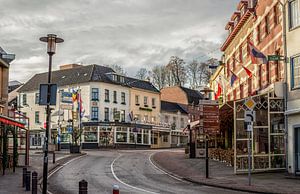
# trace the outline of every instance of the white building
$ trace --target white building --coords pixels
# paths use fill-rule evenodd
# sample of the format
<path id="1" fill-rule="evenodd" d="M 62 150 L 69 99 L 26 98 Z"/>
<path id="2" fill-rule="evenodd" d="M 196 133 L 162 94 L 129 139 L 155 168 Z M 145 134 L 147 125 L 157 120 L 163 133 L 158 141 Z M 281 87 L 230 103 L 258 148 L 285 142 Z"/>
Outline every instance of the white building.
<path id="1" fill-rule="evenodd" d="M 81 66 L 75 65 L 64 65 L 60 70 L 52 72 L 52 83 L 56 83 L 58 87 L 57 104 L 53 107 L 51 119 L 52 137 L 52 142 L 55 143 L 58 133 L 60 134 L 60 141 L 62 148 L 68 147 L 72 140 L 71 130 L 78 130 L 79 124 L 78 108 L 80 105 L 72 103 L 72 91 L 77 91 L 81 95 L 82 107 L 82 116 L 81 120 L 83 132 L 80 138 L 82 143 L 83 148 L 94 148 L 106 146 L 136 145 L 137 141 L 134 133 L 132 129 L 138 127 L 141 139 L 137 146 L 143 146 L 150 147 L 151 143 L 151 131 L 152 127 L 144 124 L 134 124 L 129 116 L 130 110 L 130 84 L 126 82 L 126 77 L 118 75 L 110 68 L 96 65 Z M 47 73 L 41 73 L 34 76 L 19 89 L 21 112 L 25 113 L 30 119 L 30 140 L 31 148 L 42 148 L 45 132 L 44 123 L 46 119 L 45 107 L 38 104 L 40 83 L 47 83 Z M 140 85 L 151 84 L 152 83 L 146 82 Z M 57 128 L 61 129 L 59 133 Z M 142 80 L 135 80 L 137 82 Z"/>
<path id="2" fill-rule="evenodd" d="M 166 124 L 171 130 L 171 147 L 181 147 L 186 145 L 188 141 L 188 130 L 186 130 L 188 123 L 188 114 L 187 110 L 185 110 L 184 106 L 179 105 L 181 104 L 171 102 L 163 101 L 161 101 L 161 122 Z"/>

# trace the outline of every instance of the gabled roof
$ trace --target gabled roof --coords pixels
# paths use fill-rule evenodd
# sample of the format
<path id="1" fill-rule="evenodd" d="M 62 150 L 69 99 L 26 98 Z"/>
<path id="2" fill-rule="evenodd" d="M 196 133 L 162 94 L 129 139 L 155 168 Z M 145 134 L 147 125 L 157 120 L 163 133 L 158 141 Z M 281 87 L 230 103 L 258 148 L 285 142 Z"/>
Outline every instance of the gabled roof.
<path id="1" fill-rule="evenodd" d="M 161 101 L 161 111 L 176 113 L 179 111 L 180 112 L 184 114 L 188 114 L 188 112 L 181 106 L 177 103 L 164 101 Z"/>
<path id="2" fill-rule="evenodd" d="M 155 92 L 160 92 L 149 82 L 128 77 L 125 77 L 125 82 L 123 83 L 118 82 L 114 81 L 110 78 L 109 79 L 108 73 L 116 73 L 113 69 L 109 67 L 97 65 L 93 65 L 81 66 L 68 69 L 58 70 L 52 72 L 52 80 L 51 82 L 58 85 L 58 87 L 61 86 L 71 85 L 90 82 L 103 82 L 112 84 L 121 85 L 128 87 L 134 87 Z M 47 83 L 48 71 L 44 73 L 36 74 L 19 89 L 18 92 L 34 91 L 39 89 L 40 84 Z"/>
<path id="3" fill-rule="evenodd" d="M 203 96 L 199 91 L 187 88 L 181 86 L 180 88 L 186 93 L 188 102 L 190 104 L 198 104 L 199 102 L 199 100 L 203 99 Z"/>

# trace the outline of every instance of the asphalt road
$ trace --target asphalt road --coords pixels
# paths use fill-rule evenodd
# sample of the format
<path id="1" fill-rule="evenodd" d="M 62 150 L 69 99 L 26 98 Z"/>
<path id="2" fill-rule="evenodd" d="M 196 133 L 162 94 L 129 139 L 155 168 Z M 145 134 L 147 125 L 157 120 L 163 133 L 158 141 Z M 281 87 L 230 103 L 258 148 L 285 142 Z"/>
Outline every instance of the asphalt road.
<path id="1" fill-rule="evenodd" d="M 97 193 L 110 194 L 112 193 L 112 186 L 115 184 L 119 185 L 121 194 L 148 194 L 154 194 L 158 193 L 169 194 L 174 193 L 178 194 L 199 193 L 242 193 L 211 187 L 198 185 L 179 180 L 164 173 L 155 167 L 151 162 L 149 158 L 157 150 L 148 150 L 150 151 L 140 150 L 120 151 L 112 150 L 98 151 L 87 151 L 87 155 L 71 162 L 55 173 L 49 178 L 49 191 L 54 194 L 78 194 L 78 182 L 83 179 L 88 182 L 88 193 L 93 194 Z"/>

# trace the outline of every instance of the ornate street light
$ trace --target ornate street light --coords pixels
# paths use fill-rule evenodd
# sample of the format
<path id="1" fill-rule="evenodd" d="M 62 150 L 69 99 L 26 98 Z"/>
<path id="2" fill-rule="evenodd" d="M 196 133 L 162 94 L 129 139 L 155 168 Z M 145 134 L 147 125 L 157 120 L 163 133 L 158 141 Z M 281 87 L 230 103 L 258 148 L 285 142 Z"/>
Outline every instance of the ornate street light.
<path id="1" fill-rule="evenodd" d="M 50 99 L 51 91 L 50 87 L 51 81 L 52 58 L 52 57 L 55 53 L 56 47 L 56 43 L 62 43 L 64 40 L 60 38 L 56 37 L 58 36 L 54 34 L 48 34 L 47 37 L 41 37 L 39 40 L 47 43 L 47 52 L 49 56 L 49 61 L 48 80 L 47 96 L 47 100 L 46 115 L 47 113 L 46 122 L 46 136 L 44 146 L 44 155 L 43 174 L 43 194 L 47 194 L 47 186 L 48 168 L 48 144 L 49 140 L 50 122 L 50 116 L 51 112 L 50 107 Z"/>

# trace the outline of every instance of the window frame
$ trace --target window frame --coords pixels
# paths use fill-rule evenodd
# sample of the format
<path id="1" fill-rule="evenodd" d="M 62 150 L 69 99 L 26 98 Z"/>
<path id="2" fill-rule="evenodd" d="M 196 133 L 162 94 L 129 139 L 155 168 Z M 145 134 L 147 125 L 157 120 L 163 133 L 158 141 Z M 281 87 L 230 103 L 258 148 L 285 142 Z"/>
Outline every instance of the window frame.
<path id="1" fill-rule="evenodd" d="M 144 96 L 144 106 L 147 107 L 148 107 L 148 97 L 146 96 Z"/>
<path id="2" fill-rule="evenodd" d="M 290 60 L 291 64 L 290 66 L 291 70 L 291 79 L 290 77 L 291 81 L 290 79 L 291 83 L 291 90 L 296 90 L 300 89 L 300 82 L 299 84 L 296 88 L 295 85 L 295 79 L 294 81 L 295 73 L 294 69 L 295 67 L 294 60 L 295 58 L 299 58 L 298 61 L 299 59 L 299 63 L 298 67 L 300 70 L 300 54 L 294 56 L 292 56 Z M 300 76 L 300 72 L 299 75 L 297 76 Z"/>
<path id="3" fill-rule="evenodd" d="M 99 107 L 92 107 L 91 110 L 91 120 L 94 121 L 98 121 L 99 119 Z"/>
<path id="4" fill-rule="evenodd" d="M 104 101 L 107 102 L 111 101 L 109 99 L 109 90 L 107 89 L 105 89 L 105 97 Z"/>
<path id="5" fill-rule="evenodd" d="M 110 108 L 106 107 L 104 109 L 104 121 L 109 121 L 109 109 Z"/>
<path id="6" fill-rule="evenodd" d="M 27 105 L 27 94 L 25 92 L 22 96 L 22 105 Z"/>
<path id="7" fill-rule="evenodd" d="M 117 103 L 117 91 L 113 91 L 113 103 Z"/>
<path id="8" fill-rule="evenodd" d="M 124 96 L 126 96 L 125 92 L 121 92 L 121 104 L 125 105 L 126 103 L 126 97 Z"/>
<path id="9" fill-rule="evenodd" d="M 138 102 L 140 102 L 139 98 L 140 96 L 139 95 L 135 95 L 135 103 L 137 106 L 141 104 Z"/>
<path id="10" fill-rule="evenodd" d="M 40 122 L 40 111 L 35 111 L 35 124 L 39 124 Z"/>
<path id="11" fill-rule="evenodd" d="M 91 99 L 93 101 L 99 101 L 99 89 L 97 88 L 92 88 Z"/>
<path id="12" fill-rule="evenodd" d="M 299 23 L 294 26 L 292 26 L 293 22 L 292 24 L 292 11 L 291 7 L 292 3 L 297 1 L 298 5 L 299 6 L 300 6 L 299 3 L 300 5 L 300 0 L 289 0 L 288 3 L 288 13 L 289 25 L 289 29 L 290 31 L 295 29 L 299 27 L 300 27 L 300 16 L 299 17 Z M 300 11 L 299 10 L 299 15 L 300 15 Z"/>

